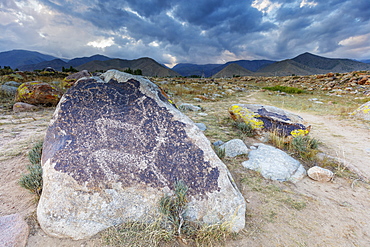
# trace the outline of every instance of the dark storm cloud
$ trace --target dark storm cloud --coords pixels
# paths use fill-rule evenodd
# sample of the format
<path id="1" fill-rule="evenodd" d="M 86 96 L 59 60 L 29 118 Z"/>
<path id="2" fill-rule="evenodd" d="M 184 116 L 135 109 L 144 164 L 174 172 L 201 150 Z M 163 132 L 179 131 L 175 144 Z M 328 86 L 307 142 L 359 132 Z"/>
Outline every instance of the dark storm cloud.
<path id="1" fill-rule="evenodd" d="M 58 1 L 58 3 L 42 0 L 43 3 L 56 10 L 89 22 L 103 30 L 111 30 L 116 32 L 115 41 L 120 45 L 125 45 L 129 40 L 118 36 L 121 34 L 129 36 L 137 40 L 141 40 L 148 43 L 154 40 L 160 42 L 167 48 L 171 54 L 173 51 L 180 52 L 182 56 L 190 55 L 189 52 L 194 50 L 198 45 L 202 47 L 200 52 L 205 56 L 215 54 L 206 54 L 216 51 L 221 52 L 225 50 L 237 50 L 236 46 L 232 45 L 233 41 L 250 33 L 262 31 L 266 31 L 274 27 L 274 24 L 267 22 L 261 23 L 263 15 L 261 12 L 251 6 L 252 1 L 242 1 L 237 0 L 229 1 L 210 0 L 202 1 L 195 0 L 183 1 L 90 1 L 84 2 L 87 7 L 85 10 L 80 10 L 67 1 Z M 210 47 L 208 49 L 201 44 L 206 44 Z"/>
<path id="2" fill-rule="evenodd" d="M 36 47 L 64 52 L 65 56 L 86 55 L 101 53 L 114 57 L 135 58 L 142 56 L 149 56 L 161 62 L 175 62 L 213 63 L 225 59 L 258 59 L 262 58 L 279 60 L 293 57 L 306 51 L 322 55 L 338 54 L 336 57 L 356 51 L 355 56 L 365 56 L 361 53 L 370 37 L 370 0 L 196 0 L 138 0 L 132 1 L 110 0 L 87 0 L 81 1 L 59 0 L 3 0 L 0 4 L 0 14 L 4 14 L 0 27 L 1 33 L 7 33 L 9 37 L 0 37 L 0 49 L 16 44 L 20 46 L 26 40 L 30 41 Z M 52 13 L 36 11 L 28 7 L 40 4 Z M 14 15 L 14 22 L 2 21 L 7 19 Z M 69 35 L 63 36 L 63 32 L 67 31 Z M 353 40 L 354 44 L 347 45 Z M 24 39 L 26 35 L 31 39 Z M 29 43 L 27 48 L 32 47 Z"/>

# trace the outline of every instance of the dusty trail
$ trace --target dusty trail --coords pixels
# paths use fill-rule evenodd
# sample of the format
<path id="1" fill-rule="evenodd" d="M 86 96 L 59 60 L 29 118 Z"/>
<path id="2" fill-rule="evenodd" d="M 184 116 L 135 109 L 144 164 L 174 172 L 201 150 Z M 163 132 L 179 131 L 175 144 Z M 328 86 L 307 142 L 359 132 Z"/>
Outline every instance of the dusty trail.
<path id="1" fill-rule="evenodd" d="M 368 124 L 357 120 L 347 119 L 339 119 L 334 116 L 320 116 L 302 112 L 297 113 L 304 118 L 308 123 L 312 125 L 312 130 L 310 135 L 321 141 L 323 144 L 320 148 L 326 153 L 342 162 L 344 166 L 355 172 L 366 180 L 370 180 L 370 128 Z"/>

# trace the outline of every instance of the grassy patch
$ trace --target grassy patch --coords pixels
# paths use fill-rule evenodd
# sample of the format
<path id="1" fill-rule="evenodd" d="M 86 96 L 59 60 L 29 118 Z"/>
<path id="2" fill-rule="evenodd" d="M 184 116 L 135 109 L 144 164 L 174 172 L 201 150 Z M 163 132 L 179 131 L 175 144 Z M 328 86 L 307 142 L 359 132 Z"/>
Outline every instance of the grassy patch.
<path id="1" fill-rule="evenodd" d="M 215 224 L 211 225 L 188 221 L 186 217 L 186 213 L 188 201 L 187 196 L 188 187 L 181 181 L 177 181 L 174 186 L 174 195 L 165 195 L 160 200 L 158 209 L 162 215 L 150 223 L 134 222 L 125 223 L 118 226 L 112 227 L 105 231 L 102 236 L 107 244 L 115 246 L 159 246 L 163 245 L 168 246 L 180 246 L 184 245 L 195 246 L 211 246 L 218 245 L 225 242 L 227 238 L 237 235 L 230 232 L 230 227 L 229 223 Z"/>
<path id="2" fill-rule="evenodd" d="M 220 159 L 223 159 L 225 156 L 225 150 L 224 148 L 216 147 L 214 148 L 215 152 Z"/>
<path id="3" fill-rule="evenodd" d="M 304 161 L 312 161 L 316 156 L 318 152 L 318 147 L 320 142 L 316 139 L 309 136 L 299 136 L 291 139 L 286 137 L 284 137 L 275 132 L 271 132 L 269 138 L 269 142 L 276 147 L 284 150 L 290 153 L 294 156 Z"/>
<path id="4" fill-rule="evenodd" d="M 278 91 L 287 93 L 292 94 L 300 94 L 304 92 L 304 90 L 298 88 L 286 86 L 275 85 L 277 86 L 269 87 L 264 87 L 262 88 L 270 91 Z"/>

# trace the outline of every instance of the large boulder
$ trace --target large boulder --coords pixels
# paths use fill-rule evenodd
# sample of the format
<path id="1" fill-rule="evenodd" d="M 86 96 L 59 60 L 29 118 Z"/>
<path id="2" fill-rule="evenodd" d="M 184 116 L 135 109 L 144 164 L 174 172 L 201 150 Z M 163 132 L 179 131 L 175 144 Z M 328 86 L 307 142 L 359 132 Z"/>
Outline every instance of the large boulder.
<path id="1" fill-rule="evenodd" d="M 357 118 L 365 120 L 370 121 L 370 101 L 362 105 L 353 112 L 352 111 L 351 115 Z"/>
<path id="2" fill-rule="evenodd" d="M 281 150 L 271 146 L 260 143 L 256 145 L 258 149 L 251 150 L 248 156 L 250 160 L 242 162 L 242 165 L 247 168 L 253 170 L 260 172 L 263 177 L 267 179 L 275 180 L 280 181 L 287 181 L 296 182 L 302 179 L 306 175 L 306 171 L 300 162 L 296 160 Z"/>
<path id="3" fill-rule="evenodd" d="M 229 108 L 229 112 L 232 119 L 236 121 L 243 121 L 248 124 L 250 124 L 252 128 L 258 130 L 275 131 L 282 135 L 287 136 L 291 136 L 295 137 L 300 136 L 304 136 L 308 134 L 310 130 L 310 126 L 299 116 L 276 107 L 272 106 L 268 106 L 257 104 L 234 104 Z"/>
<path id="4" fill-rule="evenodd" d="M 113 225 L 129 221 L 148 221 L 158 216 L 158 206 L 160 198 L 173 190 L 175 182 L 181 180 L 188 186 L 188 209 L 185 216 L 190 220 L 208 223 L 231 222 L 231 231 L 238 231 L 244 228 L 246 204 L 224 163 L 215 154 L 209 142 L 200 129 L 165 98 L 156 85 L 147 79 L 113 70 L 103 73 L 101 78 L 96 77 L 79 80 L 62 98 L 53 116 L 44 141 L 42 160 L 43 174 L 43 190 L 37 210 L 38 220 L 43 230 L 52 236 L 79 239 L 87 238 Z"/>
<path id="5" fill-rule="evenodd" d="M 63 92 L 57 88 L 47 83 L 35 81 L 32 82 L 28 82 L 21 84 L 18 88 L 15 98 L 15 102 L 22 102 L 34 105 L 44 105 L 53 106 L 57 105 L 63 94 Z"/>

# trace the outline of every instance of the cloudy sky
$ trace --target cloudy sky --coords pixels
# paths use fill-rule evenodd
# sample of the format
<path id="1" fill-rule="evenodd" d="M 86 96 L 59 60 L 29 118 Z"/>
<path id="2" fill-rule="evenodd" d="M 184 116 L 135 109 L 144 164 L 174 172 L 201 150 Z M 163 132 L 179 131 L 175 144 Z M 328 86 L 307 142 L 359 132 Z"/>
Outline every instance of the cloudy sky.
<path id="1" fill-rule="evenodd" d="M 118 0 L 0 0 L 0 52 L 15 49 L 33 50 L 63 58 L 72 58 L 99 54 L 126 59 L 135 59 L 141 57 L 150 57 L 160 62 L 170 65 L 187 62 L 200 64 L 213 63 L 221 63 L 233 60 L 245 59 L 249 60 L 260 59 L 281 60 L 294 57 L 305 52 L 310 52 L 318 55 L 335 58 L 370 59 L 370 0 L 130 0 L 126 1 Z"/>

